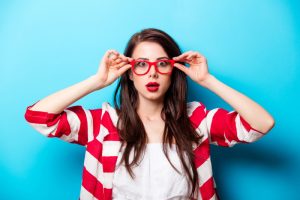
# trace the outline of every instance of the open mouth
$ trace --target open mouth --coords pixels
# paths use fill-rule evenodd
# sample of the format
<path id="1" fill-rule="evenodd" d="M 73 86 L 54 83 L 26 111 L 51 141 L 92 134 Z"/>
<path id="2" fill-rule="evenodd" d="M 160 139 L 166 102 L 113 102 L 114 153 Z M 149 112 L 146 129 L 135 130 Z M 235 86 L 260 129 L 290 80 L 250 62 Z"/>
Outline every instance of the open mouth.
<path id="1" fill-rule="evenodd" d="M 159 88 L 159 84 L 156 82 L 148 82 L 146 85 L 147 90 L 153 92 L 158 90 Z"/>

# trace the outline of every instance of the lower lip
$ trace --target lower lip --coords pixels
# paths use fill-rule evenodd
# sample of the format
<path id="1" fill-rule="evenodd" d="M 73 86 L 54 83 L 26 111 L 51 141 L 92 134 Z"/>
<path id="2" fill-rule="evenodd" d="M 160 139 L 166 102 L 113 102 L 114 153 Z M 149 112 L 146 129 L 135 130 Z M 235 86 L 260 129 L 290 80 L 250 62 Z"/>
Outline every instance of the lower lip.
<path id="1" fill-rule="evenodd" d="M 146 86 L 148 90 L 148 91 L 153 92 L 157 91 L 159 88 L 159 86 L 154 86 L 156 87 L 152 86 L 153 87 Z"/>

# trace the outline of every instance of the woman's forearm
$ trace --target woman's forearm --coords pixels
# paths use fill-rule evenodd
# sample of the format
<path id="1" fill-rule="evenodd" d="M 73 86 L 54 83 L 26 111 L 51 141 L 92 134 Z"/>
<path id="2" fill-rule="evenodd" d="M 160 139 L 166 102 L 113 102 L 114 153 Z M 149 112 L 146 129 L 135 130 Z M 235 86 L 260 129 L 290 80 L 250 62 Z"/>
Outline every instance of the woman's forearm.
<path id="1" fill-rule="evenodd" d="M 37 102 L 34 106 L 29 109 L 31 110 L 42 111 L 52 113 L 59 113 L 63 111 L 67 107 L 88 94 L 96 90 L 96 86 L 97 81 L 95 76 L 90 76 L 90 77 L 82 81 L 71 86 L 54 93 Z M 100 89 L 104 87 L 105 86 L 101 87 L 100 88 Z M 98 85 L 97 89 L 99 89 Z"/>
<path id="2" fill-rule="evenodd" d="M 94 91 L 99 90 L 111 84 L 121 76 L 127 70 L 131 68 L 131 66 L 129 63 L 132 59 L 121 54 L 114 50 L 108 50 L 104 55 L 99 65 L 98 70 L 96 74 L 91 76 L 85 80 L 52 94 L 37 102 L 29 109 L 31 110 L 42 111 L 52 113 L 60 113 L 66 108 L 81 98 Z"/>
<path id="3" fill-rule="evenodd" d="M 203 82 L 199 83 L 202 86 L 210 90 L 219 96 L 236 110 L 252 127 L 261 132 L 264 133 L 268 132 L 274 125 L 274 120 L 272 116 L 263 108 L 258 104 L 246 96 L 230 87 L 226 85 L 210 74 Z"/>

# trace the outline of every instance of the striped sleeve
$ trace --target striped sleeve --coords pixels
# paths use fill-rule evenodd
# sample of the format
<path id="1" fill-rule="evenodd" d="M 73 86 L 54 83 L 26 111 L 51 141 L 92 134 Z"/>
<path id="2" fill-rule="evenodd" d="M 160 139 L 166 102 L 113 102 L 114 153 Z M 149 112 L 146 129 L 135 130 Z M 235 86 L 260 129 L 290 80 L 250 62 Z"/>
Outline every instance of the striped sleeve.
<path id="1" fill-rule="evenodd" d="M 100 122 L 101 112 L 102 109 L 92 110 L 85 109 L 81 106 L 72 106 L 67 108 L 60 113 L 56 114 L 42 111 L 38 111 L 30 110 L 30 108 L 36 104 L 37 102 L 27 107 L 24 116 L 27 122 L 37 131 L 46 136 L 50 138 L 54 137 L 59 138 L 67 142 L 79 144 L 84 146 L 94 138 L 94 134 L 95 122 Z M 96 125 L 99 126 L 99 124 Z"/>
<path id="2" fill-rule="evenodd" d="M 207 110 L 205 106 L 202 104 L 205 114 L 205 118 L 208 130 L 210 142 L 212 144 L 219 145 L 217 146 L 231 147 L 238 143 L 249 143 L 254 142 L 261 138 L 261 137 L 265 135 L 261 132 L 255 129 L 236 111 L 228 111 L 222 108 L 215 108 L 211 110 Z"/>
<path id="3" fill-rule="evenodd" d="M 238 143 L 247 143 L 254 142 L 261 138 L 265 134 L 255 129 L 236 111 L 228 111 L 222 108 L 217 108 L 210 110 L 207 109 L 205 105 L 202 102 L 194 101 L 188 104 L 188 109 L 190 118 L 193 123 L 200 131 L 199 134 L 204 134 L 204 136 L 208 137 L 210 143 L 214 144 L 219 146 L 230 147 Z"/>

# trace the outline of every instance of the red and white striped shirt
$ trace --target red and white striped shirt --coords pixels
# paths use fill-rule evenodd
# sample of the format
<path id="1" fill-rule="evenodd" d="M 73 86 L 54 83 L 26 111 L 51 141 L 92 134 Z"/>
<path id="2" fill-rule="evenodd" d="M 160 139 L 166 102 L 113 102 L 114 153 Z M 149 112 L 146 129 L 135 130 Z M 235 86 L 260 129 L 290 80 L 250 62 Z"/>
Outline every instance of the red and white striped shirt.
<path id="1" fill-rule="evenodd" d="M 118 118 L 116 111 L 108 102 L 104 102 L 101 108 L 97 109 L 86 109 L 81 106 L 72 106 L 67 108 L 61 113 L 57 114 L 39 111 L 34 111 L 29 109 L 35 104 L 27 107 L 25 114 L 25 118 L 30 125 L 39 132 L 48 137 L 57 137 L 68 142 L 80 144 L 86 147 L 86 151 L 81 186 L 80 199 L 85 200 L 112 200 L 112 183 L 120 146 L 121 145 L 116 126 Z M 246 143 L 253 142 L 261 138 L 264 134 L 253 128 L 235 111 L 230 112 L 221 108 L 216 108 L 211 110 L 207 110 L 204 104 L 200 102 L 195 101 L 187 103 L 188 115 L 198 134 L 204 135 L 200 144 L 193 146 L 195 157 L 194 162 L 197 168 L 199 183 L 199 199 L 206 200 L 215 200 L 219 199 L 216 191 L 216 185 L 213 176 L 210 154 L 210 143 L 221 146 L 230 147 L 238 143 Z"/>

